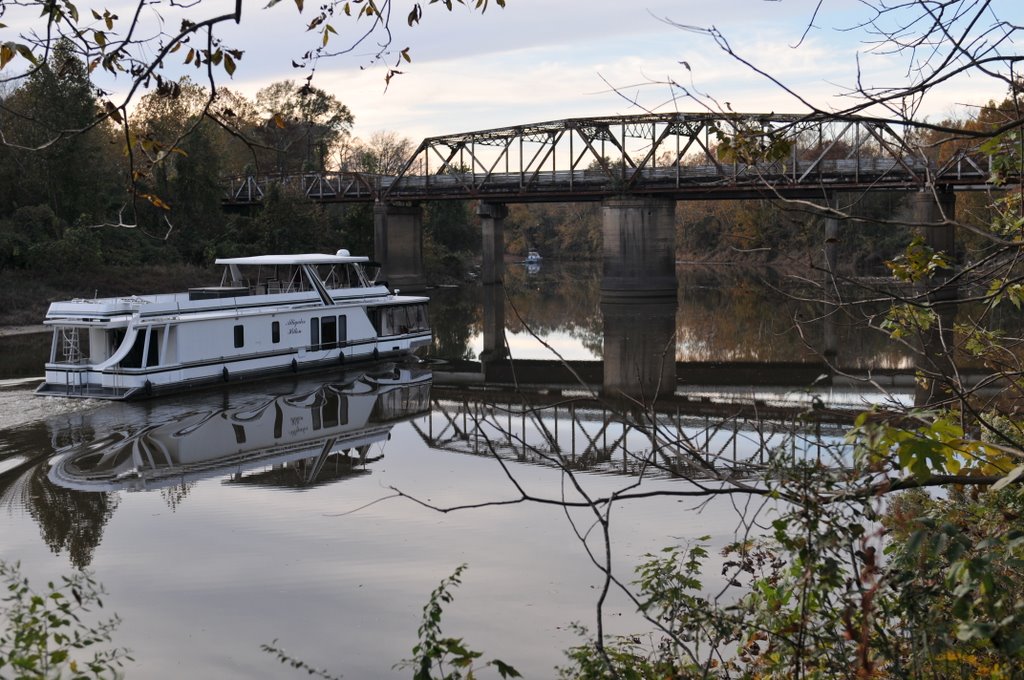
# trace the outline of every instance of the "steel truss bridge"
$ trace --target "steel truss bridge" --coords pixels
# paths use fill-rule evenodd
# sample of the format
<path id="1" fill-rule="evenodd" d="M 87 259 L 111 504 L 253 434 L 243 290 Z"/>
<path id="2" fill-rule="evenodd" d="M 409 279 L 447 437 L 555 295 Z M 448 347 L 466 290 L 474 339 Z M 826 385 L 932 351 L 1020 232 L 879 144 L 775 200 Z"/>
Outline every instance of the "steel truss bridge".
<path id="1" fill-rule="evenodd" d="M 668 113 L 571 119 L 426 138 L 394 177 L 352 172 L 323 172 L 284 176 L 235 177 L 226 182 L 224 199 L 227 204 L 246 205 L 260 202 L 271 184 L 280 184 L 320 202 L 406 202 L 479 199 L 496 202 L 585 201 L 632 194 L 687 199 L 765 198 L 818 198 L 831 191 L 950 189 L 987 186 L 992 174 L 989 159 L 967 140 L 926 147 L 921 144 L 921 128 L 862 117 L 755 114 Z"/>

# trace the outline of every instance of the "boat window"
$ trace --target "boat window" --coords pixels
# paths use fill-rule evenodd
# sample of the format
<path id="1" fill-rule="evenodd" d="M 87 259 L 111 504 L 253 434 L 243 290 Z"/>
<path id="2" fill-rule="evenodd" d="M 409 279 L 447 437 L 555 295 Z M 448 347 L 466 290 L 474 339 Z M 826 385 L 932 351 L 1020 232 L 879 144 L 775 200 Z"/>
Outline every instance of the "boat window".
<path id="1" fill-rule="evenodd" d="M 89 332 L 75 327 L 60 327 L 55 330 L 51 350 L 50 360 L 65 363 L 78 363 L 89 360 L 91 353 L 89 345 Z"/>
<path id="2" fill-rule="evenodd" d="M 362 265 L 362 271 L 367 284 L 368 285 L 375 285 L 382 268 L 381 264 L 377 262 L 367 262 Z"/>
<path id="3" fill-rule="evenodd" d="M 163 333 L 162 329 L 151 329 L 149 333 L 149 338 L 146 362 L 147 367 L 155 366 L 159 364 L 161 341 Z"/>
<path id="4" fill-rule="evenodd" d="M 331 349 L 335 347 L 337 343 L 337 317 L 331 316 L 326 316 L 321 318 L 321 325 L 322 349 Z"/>
<path id="5" fill-rule="evenodd" d="M 347 317 L 344 315 L 339 315 L 338 320 L 337 339 L 339 343 L 343 343 L 347 342 Z"/>
<path id="6" fill-rule="evenodd" d="M 233 331 L 234 329 L 234 347 L 239 348 L 244 347 L 244 325 L 235 325 Z"/>
<path id="7" fill-rule="evenodd" d="M 335 428 L 348 425 L 348 401 L 346 396 L 331 392 L 321 394 L 322 399 L 318 399 L 318 403 L 312 410 L 312 429 L 316 431 L 327 428 Z"/>
<path id="8" fill-rule="evenodd" d="M 354 288 L 364 286 L 363 279 L 357 266 L 353 264 L 342 264 L 331 267 L 325 274 L 320 276 L 326 288 L 331 289 Z M 318 275 L 322 273 L 318 269 Z"/>
<path id="9" fill-rule="evenodd" d="M 276 344 L 280 342 L 280 321 L 273 321 L 271 331 L 272 329 L 272 343 Z"/>
<path id="10" fill-rule="evenodd" d="M 311 331 L 311 344 L 315 349 L 320 343 L 320 319 L 315 317 L 311 319 L 310 327 Z"/>
<path id="11" fill-rule="evenodd" d="M 323 417 L 322 422 L 324 428 L 335 428 L 339 426 L 341 419 L 340 411 L 341 401 L 340 396 L 336 394 L 330 393 L 324 396 L 326 396 L 323 407 Z"/>
<path id="12" fill-rule="evenodd" d="M 426 307 L 425 303 L 382 308 L 379 311 L 379 315 L 376 320 L 379 334 L 385 336 L 429 330 Z"/>
<path id="13" fill-rule="evenodd" d="M 301 272 L 301 268 L 293 267 L 288 270 L 287 284 L 283 285 L 283 292 L 290 292 L 288 293 L 305 291 L 307 288 L 304 284 L 304 279 Z"/>
<path id="14" fill-rule="evenodd" d="M 123 329 L 116 329 L 107 331 L 108 345 L 107 355 L 109 356 L 114 354 L 121 345 L 125 337 L 126 331 Z"/>
<path id="15" fill-rule="evenodd" d="M 131 349 L 121 362 L 121 366 L 125 368 L 141 368 L 143 352 L 145 345 L 145 339 L 146 333 L 137 331 L 133 345 Z"/>
<path id="16" fill-rule="evenodd" d="M 274 440 L 281 439 L 283 432 L 283 411 L 281 405 L 278 400 L 275 400 L 274 407 L 275 411 L 273 431 Z"/>
<path id="17" fill-rule="evenodd" d="M 334 267 L 330 267 L 324 275 L 317 267 L 317 272 L 326 288 L 331 289 L 347 288 L 348 286 L 345 275 L 344 266 L 338 266 Z"/>
<path id="18" fill-rule="evenodd" d="M 426 330 L 430 327 L 427 320 L 427 308 L 425 304 L 419 304 L 408 306 L 410 329 L 415 331 Z"/>
<path id="19" fill-rule="evenodd" d="M 372 412 L 372 418 L 377 421 L 383 421 L 406 417 L 417 413 L 421 413 L 430 407 L 430 383 L 416 385 L 408 386 L 399 389 L 383 393 L 379 395 Z"/>

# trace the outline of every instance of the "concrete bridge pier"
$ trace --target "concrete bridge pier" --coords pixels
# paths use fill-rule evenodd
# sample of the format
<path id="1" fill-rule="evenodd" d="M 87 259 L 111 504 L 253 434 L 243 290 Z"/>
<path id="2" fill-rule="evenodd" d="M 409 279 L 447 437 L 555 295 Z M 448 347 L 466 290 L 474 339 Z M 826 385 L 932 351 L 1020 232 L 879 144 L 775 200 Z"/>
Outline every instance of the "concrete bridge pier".
<path id="1" fill-rule="evenodd" d="M 507 205 L 500 203 L 482 202 L 478 206 L 477 214 L 481 221 L 482 231 L 482 255 L 483 259 L 481 275 L 483 285 L 502 283 L 503 279 L 504 267 L 504 236 L 503 232 L 504 220 L 508 214 Z"/>
<path id="2" fill-rule="evenodd" d="M 486 283 L 482 285 L 483 293 L 483 312 L 482 316 L 483 328 L 483 350 L 480 357 L 481 363 L 507 358 L 508 352 L 505 337 L 505 292 L 503 284 L 493 283 Z"/>
<path id="3" fill-rule="evenodd" d="M 921 334 L 919 351 L 915 364 L 918 374 L 915 384 L 914 406 L 920 408 L 930 407 L 942 402 L 949 403 L 950 399 L 955 398 L 956 393 L 952 388 L 958 374 L 954 359 L 954 350 L 956 343 L 954 328 L 958 306 L 955 299 L 947 298 L 936 302 L 933 306 L 936 316 L 935 321 L 929 329 Z"/>
<path id="4" fill-rule="evenodd" d="M 676 298 L 653 294 L 649 296 L 625 298 L 621 296 L 602 297 L 601 306 L 604 327 L 603 396 L 613 399 L 625 397 L 636 399 L 647 405 L 657 397 L 674 393 L 676 386 L 676 316 L 678 305 Z"/>
<path id="5" fill-rule="evenodd" d="M 374 207 L 374 258 L 383 265 L 382 277 L 387 280 L 391 287 L 408 291 L 423 290 L 426 286 L 423 262 L 422 232 L 423 214 L 420 204 L 397 204 L 377 203 Z"/>
<path id="6" fill-rule="evenodd" d="M 649 197 L 621 197 L 605 200 L 602 205 L 603 276 L 601 287 L 603 296 L 647 297 L 654 296 L 676 296 L 678 286 L 675 268 L 675 200 Z"/>
<path id="7" fill-rule="evenodd" d="M 835 286 L 835 278 L 838 261 L 838 248 L 840 241 L 840 222 L 837 216 L 827 213 L 824 219 L 824 265 L 825 269 L 823 287 L 826 298 L 822 303 L 823 307 L 822 318 L 823 325 L 822 340 L 822 352 L 827 360 L 833 360 L 837 357 L 838 345 L 835 329 L 834 316 L 836 311 L 831 302 L 834 298 Z M 835 193 L 830 193 L 827 197 L 827 207 L 838 210 L 839 206 L 838 198 Z"/>
<path id="8" fill-rule="evenodd" d="M 937 252 L 945 252 L 955 264 L 959 259 L 955 244 L 956 231 L 952 221 L 955 215 L 955 193 L 951 190 L 933 190 L 927 189 L 913 194 L 910 201 L 913 221 L 922 226 L 918 227 L 925 239 L 926 244 Z"/>
<path id="9" fill-rule="evenodd" d="M 825 243 L 824 247 L 826 272 L 829 277 L 835 276 L 838 259 L 839 231 L 839 218 L 831 214 L 826 214 L 824 227 L 825 233 Z M 835 194 L 829 194 L 827 201 L 828 208 L 838 209 L 838 201 Z"/>
<path id="10" fill-rule="evenodd" d="M 955 339 L 953 329 L 958 306 L 959 290 L 956 282 L 950 282 L 961 260 L 955 241 L 956 233 L 954 224 L 955 194 L 952 190 L 926 190 L 913 194 L 910 202 L 913 222 L 919 225 L 917 229 L 924 237 L 925 243 L 936 252 L 944 252 L 953 263 L 950 268 L 938 272 L 929 280 L 922 281 L 919 289 L 928 299 L 936 315 L 935 323 L 920 337 L 921 344 L 916 365 L 923 378 L 918 381 L 915 396 L 915 407 L 926 407 L 950 398 L 954 393 L 950 388 L 950 383 L 957 374 L 954 358 Z"/>

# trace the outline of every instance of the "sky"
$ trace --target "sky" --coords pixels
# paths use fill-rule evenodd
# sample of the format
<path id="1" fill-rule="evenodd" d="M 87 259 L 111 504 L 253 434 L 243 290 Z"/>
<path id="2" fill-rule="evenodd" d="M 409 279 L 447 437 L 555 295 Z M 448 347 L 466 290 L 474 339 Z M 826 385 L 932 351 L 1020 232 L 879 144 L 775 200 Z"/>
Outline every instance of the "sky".
<path id="1" fill-rule="evenodd" d="M 870 53 L 864 31 L 845 31 L 866 16 L 863 6 L 853 0 L 826 1 L 815 16 L 816 0 L 508 0 L 503 10 L 492 2 L 484 14 L 458 6 L 449 14 L 439 5 L 425 5 L 421 23 L 410 30 L 405 24 L 406 9 L 395 11 L 393 51 L 408 47 L 412 58 L 385 89 L 384 75 L 389 64 L 367 65 L 373 47 L 362 48 L 353 57 L 324 60 L 317 67 L 314 84 L 338 96 L 355 114 L 354 136 L 366 138 L 376 130 L 391 130 L 417 141 L 425 137 L 566 118 L 677 110 L 700 111 L 700 103 L 681 98 L 666 83 L 672 80 L 691 91 L 706 94 L 735 111 L 803 113 L 806 107 L 768 80 L 725 54 L 707 34 L 686 30 L 678 26 L 716 27 L 740 56 L 767 71 L 823 108 L 841 108 L 849 102 L 835 94 L 856 80 L 858 61 L 866 84 L 899 84 L 907 82 L 906 61 Z M 272 8 L 257 10 L 244 19 L 240 39 L 248 41 L 255 35 L 276 35 L 298 55 L 316 44 L 316 36 L 300 31 L 285 34 L 280 27 L 298 24 L 295 4 L 285 0 Z M 935 94 L 918 116 L 939 119 L 1006 94 L 986 79 L 962 80 Z M 249 94 L 269 80 L 304 77 L 306 71 L 293 69 L 280 50 L 248 50 L 233 85 Z M 367 21 L 336 19 L 339 46 Z M 1016 0 L 994 3 L 1005 16 L 1023 24 L 1024 10 Z"/>
<path id="2" fill-rule="evenodd" d="M 393 131 L 416 142 L 426 137 L 567 118 L 663 111 L 699 111 L 702 104 L 679 97 L 667 81 L 709 96 L 721 106 L 744 112 L 801 113 L 806 107 L 775 84 L 724 53 L 708 35 L 678 26 L 715 27 L 741 57 L 771 74 L 822 108 L 839 109 L 849 102 L 836 94 L 856 80 L 858 64 L 865 84 L 901 85 L 907 83 L 906 60 L 871 53 L 863 31 L 849 29 L 869 15 L 858 0 L 824 0 L 816 15 L 817 0 L 507 0 L 504 10 L 491 1 L 484 14 L 456 4 L 452 12 L 423 0 L 422 22 L 409 29 L 405 20 L 413 0 L 394 0 L 392 52 L 385 62 L 372 62 L 378 36 L 346 56 L 318 61 L 313 84 L 335 95 L 355 114 L 354 136 L 367 138 L 377 130 Z M 249 96 L 273 81 L 289 78 L 301 81 L 310 72 L 290 65 L 321 41 L 319 33 L 304 31 L 321 3 L 307 1 L 301 15 L 294 0 L 244 0 L 241 24 L 222 24 L 218 30 L 226 45 L 245 52 L 233 77 L 222 83 Z M 1002 95 L 989 79 L 961 79 L 934 93 L 916 117 L 942 119 Z M 343 48 L 368 26 L 368 20 L 336 16 L 329 46 Z M 199 18 L 233 10 L 233 0 L 204 0 L 185 4 L 190 17 Z M 1024 4 L 1016 0 L 996 0 L 993 5 L 1003 17 L 1024 25 Z M 385 73 L 406 46 L 412 59 L 385 88 Z M 163 3 L 157 3 L 168 32 L 180 18 Z M 3 16 L 11 28 L 0 30 L 0 37 L 18 26 Z M 174 76 L 177 68 L 169 59 L 166 74 Z M 128 5 L 120 6 L 122 17 L 131 13 Z"/>

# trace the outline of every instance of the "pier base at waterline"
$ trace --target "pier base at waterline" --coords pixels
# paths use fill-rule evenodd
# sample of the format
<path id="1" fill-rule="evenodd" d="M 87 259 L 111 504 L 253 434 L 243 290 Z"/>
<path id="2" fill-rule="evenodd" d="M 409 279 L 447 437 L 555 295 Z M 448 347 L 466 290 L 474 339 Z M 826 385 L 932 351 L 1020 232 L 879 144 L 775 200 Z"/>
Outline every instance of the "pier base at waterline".
<path id="1" fill-rule="evenodd" d="M 675 199 L 641 198 L 618 198 L 605 200 L 602 205 L 603 273 L 601 288 L 602 297 L 676 297 L 678 285 L 675 268 L 676 233 L 675 228 Z"/>
<path id="2" fill-rule="evenodd" d="M 500 284 L 486 283 L 482 286 L 483 292 L 482 323 L 483 327 L 483 350 L 479 359 L 484 363 L 508 357 L 508 352 L 505 334 L 505 293 L 504 286 Z"/>

